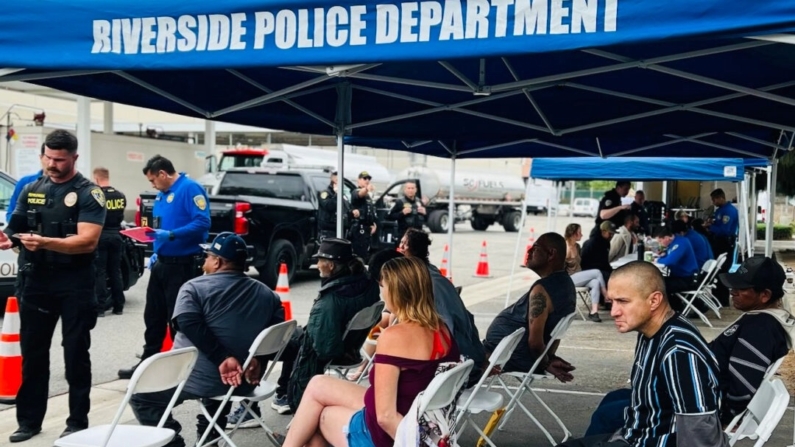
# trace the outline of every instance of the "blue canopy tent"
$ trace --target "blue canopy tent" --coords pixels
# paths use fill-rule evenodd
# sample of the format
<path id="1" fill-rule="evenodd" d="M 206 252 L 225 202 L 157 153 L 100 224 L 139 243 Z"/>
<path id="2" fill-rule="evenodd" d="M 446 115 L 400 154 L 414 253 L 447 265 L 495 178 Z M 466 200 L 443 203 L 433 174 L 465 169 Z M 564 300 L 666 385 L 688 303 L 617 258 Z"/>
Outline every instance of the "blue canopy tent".
<path id="1" fill-rule="evenodd" d="M 795 135 L 795 128 L 783 119 L 795 104 L 795 53 L 787 44 L 795 27 L 795 3 L 789 0 L 754 2 L 735 0 L 672 1 L 642 0 L 620 3 L 616 0 L 520 0 L 492 4 L 484 0 L 358 3 L 349 0 L 193 2 L 175 4 L 152 0 L 86 1 L 23 3 L 0 17 L 0 68 L 0 82 L 25 81 L 95 98 L 203 118 L 303 132 L 336 134 L 341 149 L 344 137 L 442 141 L 433 154 L 451 157 L 618 155 L 639 149 L 632 141 L 650 139 L 640 147 L 668 156 L 674 139 L 734 155 L 771 157 L 791 147 L 780 140 L 781 131 Z M 55 39 L 41 35 L 55 23 L 64 23 Z M 716 156 L 716 152 L 688 151 L 683 156 Z M 420 146 L 410 145 L 403 150 L 424 151 Z"/>
<path id="2" fill-rule="evenodd" d="M 663 181 L 686 180 L 719 181 L 743 181 L 744 161 L 738 158 L 694 158 L 683 160 L 668 158 L 647 158 L 625 157 L 612 159 L 586 158 L 575 157 L 566 159 L 534 159 L 531 170 L 531 177 L 541 179 L 564 180 L 577 180 L 616 179 L 616 173 L 620 173 L 621 178 L 636 181 Z"/>

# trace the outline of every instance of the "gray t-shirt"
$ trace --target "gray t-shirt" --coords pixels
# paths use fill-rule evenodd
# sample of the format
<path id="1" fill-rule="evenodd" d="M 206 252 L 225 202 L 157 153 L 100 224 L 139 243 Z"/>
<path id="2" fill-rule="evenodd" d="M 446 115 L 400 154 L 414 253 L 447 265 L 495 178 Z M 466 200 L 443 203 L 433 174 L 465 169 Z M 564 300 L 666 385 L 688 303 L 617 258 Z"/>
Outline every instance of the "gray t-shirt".
<path id="1" fill-rule="evenodd" d="M 268 327 L 284 321 L 284 313 L 279 296 L 262 283 L 239 272 L 218 272 L 190 280 L 181 287 L 177 298 L 173 318 L 183 314 L 192 313 L 200 314 L 209 328 L 222 345 L 242 363 L 247 358 L 249 348 L 259 333 Z M 228 386 L 222 384 L 218 368 L 200 351 L 197 362 L 183 390 L 195 395 L 208 397 L 223 394 L 228 390 Z M 176 333 L 173 348 L 181 348 L 194 346 L 187 336 L 181 332 Z"/>

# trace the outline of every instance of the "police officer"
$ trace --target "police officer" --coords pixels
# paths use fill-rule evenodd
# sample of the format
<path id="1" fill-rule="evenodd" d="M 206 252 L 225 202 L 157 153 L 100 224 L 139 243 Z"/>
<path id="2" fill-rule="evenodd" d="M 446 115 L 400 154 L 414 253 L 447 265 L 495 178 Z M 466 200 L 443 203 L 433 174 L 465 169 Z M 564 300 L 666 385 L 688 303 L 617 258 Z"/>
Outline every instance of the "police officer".
<path id="1" fill-rule="evenodd" d="M 25 250 L 25 264 L 20 272 L 23 277 L 23 297 L 20 308 L 20 345 L 23 358 L 22 381 L 16 400 L 16 414 L 19 427 L 8 439 L 12 442 L 25 441 L 39 433 L 48 406 L 49 354 L 52 336 L 58 320 L 62 319 L 63 342 L 66 376 L 69 387 L 69 416 L 62 436 L 87 428 L 90 403 L 89 394 L 91 386 L 90 331 L 96 324 L 95 276 L 93 262 L 106 212 L 104 192 L 76 170 L 78 140 L 66 130 L 55 130 L 45 138 L 44 166 L 46 174 L 27 186 L 22 192 L 8 225 L 0 237 L 0 250 L 22 245 Z"/>
<path id="2" fill-rule="evenodd" d="M 159 352 L 166 334 L 166 329 L 170 324 L 179 289 L 187 281 L 200 275 L 204 257 L 198 245 L 207 242 L 210 225 L 210 216 L 206 192 L 197 182 L 182 173 L 177 173 L 171 161 L 157 154 L 148 161 L 143 170 L 144 175 L 158 192 L 153 209 L 153 247 L 154 253 L 150 259 L 151 274 L 147 287 L 144 315 L 145 329 L 145 343 L 141 361 Z M 138 364 L 131 368 L 119 370 L 118 374 L 121 379 L 130 379 Z M 175 329 L 171 328 L 171 337 L 175 336 Z"/>
<path id="3" fill-rule="evenodd" d="M 330 182 L 326 189 L 322 191 L 318 194 L 319 198 L 318 222 L 320 239 L 321 243 L 325 239 L 331 237 L 336 237 L 337 213 L 337 196 L 339 188 L 337 171 L 332 171 L 330 178 Z M 350 209 L 350 205 L 345 197 L 343 197 L 343 235 L 347 228 L 348 219 L 353 215 Z"/>
<path id="4" fill-rule="evenodd" d="M 358 188 L 353 191 L 351 199 L 352 216 L 353 218 L 351 227 L 348 233 L 348 238 L 351 242 L 354 254 L 366 261 L 370 249 L 371 235 L 376 231 L 376 216 L 375 207 L 371 197 L 374 187 L 370 182 L 371 178 L 370 174 L 366 171 L 362 171 L 358 177 Z"/>
<path id="5" fill-rule="evenodd" d="M 733 262 L 732 254 L 736 243 L 736 237 L 739 227 L 738 209 L 726 200 L 725 192 L 719 188 L 711 192 L 710 197 L 715 208 L 713 217 L 704 224 L 709 230 L 709 237 L 710 243 L 713 253 L 716 258 L 723 253 L 727 253 L 729 257 L 727 261 L 723 265 L 721 269 L 721 273 L 727 273 Z M 727 288 L 718 280 L 714 293 L 715 297 L 724 305 L 728 305 L 729 292 Z"/>
<path id="6" fill-rule="evenodd" d="M 120 234 L 121 226 L 124 216 L 124 211 L 127 203 L 125 194 L 109 185 L 109 169 L 97 166 L 93 171 L 94 182 L 100 187 L 105 195 L 106 203 L 106 218 L 97 250 L 96 267 L 96 293 L 98 304 L 98 317 L 104 317 L 105 311 L 112 310 L 113 315 L 122 315 L 125 301 L 121 272 L 122 246 L 122 238 Z M 108 296 L 108 279 L 110 288 L 110 296 Z"/>
<path id="7" fill-rule="evenodd" d="M 426 210 L 421 200 L 416 197 L 417 191 L 417 184 L 413 181 L 407 181 L 404 185 L 403 191 L 404 197 L 397 200 L 387 216 L 389 220 L 397 221 L 398 225 L 398 235 L 396 242 L 400 241 L 408 228 L 415 228 L 421 230 L 425 222 Z"/>
<path id="8" fill-rule="evenodd" d="M 620 200 L 628 194 L 630 187 L 630 182 L 626 181 L 617 181 L 615 188 L 606 192 L 600 201 L 594 227 L 591 232 L 591 236 L 598 234 L 600 224 L 604 221 L 611 221 L 617 227 L 622 226 L 625 214 L 631 209 L 631 205 L 622 205 Z"/>

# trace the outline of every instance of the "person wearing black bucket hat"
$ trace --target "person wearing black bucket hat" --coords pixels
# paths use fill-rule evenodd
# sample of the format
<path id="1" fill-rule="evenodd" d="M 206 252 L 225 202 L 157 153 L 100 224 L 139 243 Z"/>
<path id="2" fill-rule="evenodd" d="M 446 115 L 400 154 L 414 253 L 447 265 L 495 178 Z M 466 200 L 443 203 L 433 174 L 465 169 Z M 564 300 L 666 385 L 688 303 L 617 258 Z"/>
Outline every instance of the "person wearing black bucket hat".
<path id="1" fill-rule="evenodd" d="M 368 334 L 368 330 L 359 331 L 343 338 L 345 327 L 356 313 L 380 300 L 380 292 L 378 284 L 369 278 L 361 259 L 354 255 L 350 241 L 336 238 L 326 238 L 320 245 L 318 252 L 313 256 L 316 260 L 321 279 L 320 291 L 314 302 L 301 338 L 299 351 L 289 383 L 287 396 L 277 396 L 272 405 L 275 410 L 282 414 L 296 409 L 311 378 L 316 375 L 323 374 L 325 367 L 330 361 L 355 363 L 360 348 Z"/>

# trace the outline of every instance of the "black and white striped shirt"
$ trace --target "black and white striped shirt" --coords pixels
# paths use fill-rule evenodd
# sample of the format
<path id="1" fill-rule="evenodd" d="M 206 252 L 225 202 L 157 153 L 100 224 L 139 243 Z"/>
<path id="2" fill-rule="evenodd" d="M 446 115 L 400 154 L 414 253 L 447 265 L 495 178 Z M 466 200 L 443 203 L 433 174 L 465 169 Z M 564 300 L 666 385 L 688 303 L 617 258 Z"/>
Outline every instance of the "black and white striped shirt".
<path id="1" fill-rule="evenodd" d="M 623 435 L 632 447 L 676 447 L 675 415 L 716 415 L 720 405 L 720 394 L 717 374 L 718 368 L 717 362 L 701 334 L 689 321 L 677 313 L 664 323 L 654 336 L 649 339 L 639 333 L 631 376 L 632 388 L 632 398 L 630 406 L 626 408 Z M 717 416 L 714 420 L 717 425 Z"/>

